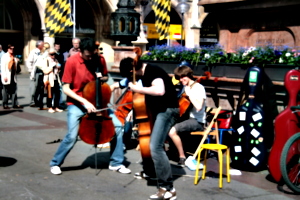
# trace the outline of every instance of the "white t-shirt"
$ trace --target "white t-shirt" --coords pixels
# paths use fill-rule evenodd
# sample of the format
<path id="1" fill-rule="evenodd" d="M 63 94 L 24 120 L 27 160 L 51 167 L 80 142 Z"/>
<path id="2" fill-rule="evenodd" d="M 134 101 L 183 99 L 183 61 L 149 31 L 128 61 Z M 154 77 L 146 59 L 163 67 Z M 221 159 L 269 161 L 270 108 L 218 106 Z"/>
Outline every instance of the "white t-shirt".
<path id="1" fill-rule="evenodd" d="M 190 117 L 193 118 L 197 119 L 197 121 L 201 123 L 205 123 L 206 121 L 205 104 L 206 106 L 206 95 L 205 88 L 199 83 L 195 83 L 192 87 L 191 89 L 190 86 L 186 86 L 184 87 L 185 93 L 189 96 L 193 96 L 193 98 L 201 100 L 202 99 L 204 99 L 204 103 L 202 108 L 201 110 L 197 112 L 195 107 L 193 106 L 190 112 Z"/>

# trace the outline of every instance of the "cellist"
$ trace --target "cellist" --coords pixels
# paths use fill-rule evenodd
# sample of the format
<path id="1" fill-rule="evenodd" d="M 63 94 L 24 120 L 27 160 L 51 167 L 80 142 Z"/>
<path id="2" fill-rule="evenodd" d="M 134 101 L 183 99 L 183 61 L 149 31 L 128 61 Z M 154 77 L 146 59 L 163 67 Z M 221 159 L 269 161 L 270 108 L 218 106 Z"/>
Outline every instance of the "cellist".
<path id="1" fill-rule="evenodd" d="M 133 67 L 135 68 L 137 79 L 141 79 L 142 85 L 131 82 L 128 83 L 129 88 L 134 92 L 144 94 L 145 96 L 145 102 L 148 109 L 151 112 L 153 127 L 151 131 L 150 142 L 150 147 L 151 157 L 143 158 L 143 171 L 135 174 L 135 178 L 139 179 L 152 177 L 153 178 L 157 177 L 158 192 L 148 198 L 152 200 L 157 199 L 176 199 L 176 192 L 173 183 L 172 173 L 170 164 L 164 148 L 164 143 L 170 129 L 175 123 L 179 115 L 178 102 L 175 88 L 168 74 L 161 68 L 158 66 L 139 62 L 134 62 L 134 59 L 129 57 L 121 60 L 120 65 L 120 72 L 123 77 L 127 77 L 129 80 L 132 75 Z"/>
<path id="2" fill-rule="evenodd" d="M 179 157 L 178 166 L 184 167 L 186 163 L 186 158 L 181 140 L 178 134 L 185 133 L 185 132 L 202 131 L 204 130 L 204 125 L 206 121 L 206 115 L 205 111 L 206 101 L 206 95 L 205 88 L 193 78 L 193 70 L 188 65 L 182 65 L 174 69 L 174 75 L 175 79 L 179 81 L 184 87 L 183 89 L 184 93 L 188 98 L 191 104 L 186 112 L 188 114 L 187 119 L 181 120 L 172 127 L 169 133 L 169 135 L 176 147 L 178 151 Z"/>
<path id="3" fill-rule="evenodd" d="M 105 61 L 103 57 L 100 58 L 97 54 L 96 48 L 98 47 L 93 39 L 89 38 L 83 38 L 80 43 L 80 52 L 77 53 L 68 58 L 65 65 L 65 69 L 62 80 L 63 84 L 63 90 L 67 97 L 68 112 L 67 117 L 67 122 L 68 128 L 67 133 L 50 162 L 50 172 L 55 175 L 58 175 L 62 173 L 60 167 L 63 163 L 66 157 L 77 141 L 78 131 L 81 118 L 87 113 L 97 112 L 93 104 L 83 97 L 82 92 L 87 83 L 94 81 L 97 77 L 103 80 L 107 80 L 107 70 Z M 129 169 L 122 165 L 124 155 L 123 152 L 123 145 L 117 145 L 116 148 L 111 148 L 111 154 L 110 165 L 114 159 L 114 167 L 123 166 L 118 168 L 123 172 L 130 173 Z M 122 137 L 116 137 L 117 143 L 122 142 Z M 102 66 L 97 74 L 96 73 L 97 66 L 98 64 Z"/>

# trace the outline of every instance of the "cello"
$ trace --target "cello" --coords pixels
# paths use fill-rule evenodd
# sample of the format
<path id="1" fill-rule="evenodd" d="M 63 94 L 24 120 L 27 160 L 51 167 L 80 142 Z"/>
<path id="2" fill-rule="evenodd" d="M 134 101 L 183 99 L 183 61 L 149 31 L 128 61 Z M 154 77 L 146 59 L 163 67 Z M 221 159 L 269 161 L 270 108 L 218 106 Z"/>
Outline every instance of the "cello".
<path id="1" fill-rule="evenodd" d="M 127 88 L 126 90 L 115 103 L 117 108 L 116 109 L 114 113 L 119 120 L 122 124 L 123 126 L 125 123 L 125 119 L 128 114 L 132 109 L 133 106 L 132 105 L 133 96 L 132 91 L 131 91 Z"/>
<path id="2" fill-rule="evenodd" d="M 149 111 L 146 107 L 145 100 L 145 95 L 143 94 L 137 93 L 133 93 L 133 106 L 136 123 L 138 124 L 138 129 L 137 127 L 139 134 L 138 138 L 139 140 L 139 147 L 143 158 L 149 158 L 151 157 L 150 146 L 150 141 L 151 131 L 153 126 L 153 122 L 151 117 L 151 113 Z M 142 53 L 140 47 L 135 47 L 134 51 L 137 55 L 134 60 L 133 63 L 133 84 L 136 84 L 136 75 L 135 68 L 139 63 L 139 59 Z"/>
<path id="3" fill-rule="evenodd" d="M 180 117 L 181 117 L 186 114 L 189 109 L 190 111 L 191 105 L 191 103 L 188 97 L 184 91 L 183 93 L 181 93 L 178 100 L 179 104 L 179 109 Z M 204 76 L 202 76 L 196 79 L 194 83 L 190 86 L 193 87 L 194 84 L 198 82 L 199 84 L 201 81 L 202 80 L 208 80 L 210 78 L 211 74 L 210 72 L 205 72 Z"/>
<path id="4" fill-rule="evenodd" d="M 280 159 L 282 152 L 284 146 L 288 139 L 298 132 L 300 132 L 300 128 L 298 122 L 299 120 L 297 114 L 291 112 L 291 106 L 295 106 L 298 105 L 297 98 L 298 94 L 300 90 L 300 70 L 291 70 L 286 73 L 284 81 L 285 88 L 286 88 L 288 93 L 289 99 L 287 106 L 275 119 L 275 139 L 268 159 L 268 163 L 269 171 L 274 180 L 278 182 L 281 180 L 282 176 L 280 168 Z M 290 157 L 292 156 L 288 155 Z"/>
<path id="5" fill-rule="evenodd" d="M 94 113 L 89 113 L 85 115 L 82 119 L 80 124 L 78 133 L 81 139 L 86 143 L 95 145 L 99 144 L 103 144 L 111 141 L 115 133 L 114 125 L 111 118 L 108 115 L 107 109 L 100 109 L 105 108 L 110 100 L 111 95 L 111 91 L 109 85 L 101 81 L 99 77 L 95 79 L 97 80 L 87 83 L 83 90 L 83 97 L 94 105 L 98 111 Z M 99 64 L 96 71 L 99 72 Z"/>
<path id="6" fill-rule="evenodd" d="M 233 127 L 235 130 L 232 134 L 232 151 L 230 151 L 231 159 L 232 159 L 231 166 L 237 169 L 248 171 L 258 171 L 264 169 L 266 165 L 267 159 L 267 149 L 265 143 L 267 136 L 264 130 L 265 122 L 265 114 L 264 110 L 262 106 L 262 101 L 258 97 L 261 92 L 261 90 L 263 83 L 263 72 L 261 68 L 254 66 L 249 68 L 246 74 L 244 79 L 244 83 L 247 87 L 245 91 L 245 100 L 241 101 L 241 102 L 236 111 L 235 119 L 235 123 L 233 123 Z"/>

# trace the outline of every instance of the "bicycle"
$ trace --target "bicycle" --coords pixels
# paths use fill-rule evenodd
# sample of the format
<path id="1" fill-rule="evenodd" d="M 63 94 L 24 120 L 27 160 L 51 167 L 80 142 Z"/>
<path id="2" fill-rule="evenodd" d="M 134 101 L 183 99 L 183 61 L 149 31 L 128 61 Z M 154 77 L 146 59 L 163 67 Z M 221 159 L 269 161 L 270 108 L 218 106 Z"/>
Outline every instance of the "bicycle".
<path id="1" fill-rule="evenodd" d="M 300 195 L 300 131 L 289 138 L 285 144 L 282 151 L 280 159 L 280 168 L 283 179 L 286 185 L 294 192 L 298 194 L 299 193 Z M 300 106 L 291 106 L 290 110 L 291 109 L 293 113 L 300 112 Z M 298 125 L 300 125 L 300 122 L 298 122 Z"/>

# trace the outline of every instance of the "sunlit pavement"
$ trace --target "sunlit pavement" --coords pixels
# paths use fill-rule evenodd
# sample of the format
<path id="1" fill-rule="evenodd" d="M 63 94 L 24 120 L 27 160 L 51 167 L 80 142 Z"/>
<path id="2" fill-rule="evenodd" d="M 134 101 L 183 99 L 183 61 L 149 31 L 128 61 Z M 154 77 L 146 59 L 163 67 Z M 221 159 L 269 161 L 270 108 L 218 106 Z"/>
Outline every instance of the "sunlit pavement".
<path id="1" fill-rule="evenodd" d="M 19 103 L 25 108 L 5 110 L 1 106 L 0 113 L 0 200 L 22 200 L 26 199 L 37 200 L 79 200 L 83 199 L 88 200 L 140 200 L 145 199 L 156 192 L 155 182 L 134 179 L 133 174 L 142 170 L 140 152 L 133 149 L 127 150 L 125 164 L 132 170 L 132 174 L 122 174 L 108 170 L 109 156 L 109 148 L 98 149 L 79 140 L 67 157 L 62 167 L 62 175 L 51 175 L 49 168 L 49 163 L 59 144 L 59 140 L 63 138 L 66 132 L 66 111 L 61 113 L 48 113 L 46 109 L 41 111 L 28 106 L 29 100 L 29 80 L 27 74 L 20 74 L 18 78 L 18 91 Z M 211 200 L 232 200 L 236 199 L 259 200 L 270 200 L 299 199 L 299 195 L 287 194 L 291 192 L 284 186 L 283 191 L 279 191 L 277 184 L 270 181 L 267 170 L 259 172 L 244 172 L 239 176 L 231 176 L 231 182 L 227 183 L 223 177 L 223 189 L 218 188 L 218 178 L 210 177 L 200 181 L 198 185 L 194 185 L 194 172 L 186 168 L 178 168 L 175 161 L 170 160 L 174 177 L 174 184 L 177 191 L 177 199 L 188 200 L 200 199 Z M 208 170 L 217 173 L 218 164 L 216 160 L 210 159 L 208 163 Z"/>

